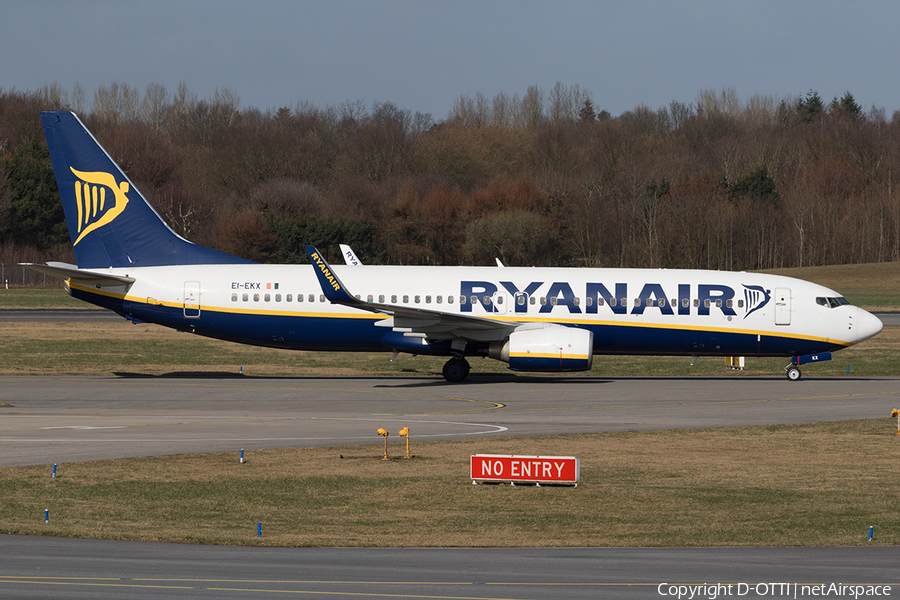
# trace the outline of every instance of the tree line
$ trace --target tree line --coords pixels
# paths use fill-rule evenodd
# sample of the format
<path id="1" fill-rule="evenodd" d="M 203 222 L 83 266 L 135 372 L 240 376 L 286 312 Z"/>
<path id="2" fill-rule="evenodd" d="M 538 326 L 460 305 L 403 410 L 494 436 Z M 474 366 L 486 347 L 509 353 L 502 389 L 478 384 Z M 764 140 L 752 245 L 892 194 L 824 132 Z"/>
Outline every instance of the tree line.
<path id="1" fill-rule="evenodd" d="M 79 85 L 69 92 L 54 84 L 29 92 L 0 89 L 0 262 L 74 260 L 38 115 L 39 110 L 72 109 L 177 233 L 198 243 L 260 262 L 307 262 L 303 244 L 314 243 L 334 259 L 338 243 L 348 243 L 367 264 L 493 264 L 495 257 L 510 265 L 696 268 L 739 270 L 900 260 L 900 196 L 893 182 L 900 177 L 900 113 L 877 108 L 864 111 L 850 92 L 828 102 L 815 91 L 787 99 L 758 95 L 742 101 L 733 90 L 701 91 L 692 104 L 673 102 L 656 110 L 643 105 L 615 116 L 597 106 L 590 90 L 559 83 L 547 92 L 533 85 L 521 96 L 460 96 L 443 120 L 386 102 L 369 105 L 359 101 L 321 107 L 302 102 L 267 111 L 241 107 L 237 95 L 225 88 L 202 100 L 181 83 L 174 92 L 154 83 L 142 91 L 120 82 L 98 88 L 90 105 Z"/>

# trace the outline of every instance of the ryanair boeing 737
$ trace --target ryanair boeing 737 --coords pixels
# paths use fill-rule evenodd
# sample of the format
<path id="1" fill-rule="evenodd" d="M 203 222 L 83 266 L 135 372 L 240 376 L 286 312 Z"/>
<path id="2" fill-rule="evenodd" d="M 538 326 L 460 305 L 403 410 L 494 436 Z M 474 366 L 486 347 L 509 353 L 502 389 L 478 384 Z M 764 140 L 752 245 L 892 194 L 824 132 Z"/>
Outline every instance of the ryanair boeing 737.
<path id="1" fill-rule="evenodd" d="M 61 263 L 29 264 L 32 269 L 63 279 L 70 295 L 111 310 L 135 322 L 149 322 L 218 339 L 270 347 L 314 351 L 386 351 L 449 357 L 442 372 L 447 381 L 460 382 L 469 374 L 468 357 L 489 357 L 506 362 L 513 371 L 589 371 L 594 355 L 789 356 L 788 379 L 799 379 L 801 364 L 830 359 L 830 353 L 873 337 L 883 328 L 880 320 L 828 288 L 798 279 L 763 274 L 693 270 L 379 266 L 362 264 L 348 247 L 347 265 L 331 266 L 314 247 L 306 246 L 312 265 L 262 265 L 192 243 L 173 233 L 73 112 L 42 112 L 41 117 L 78 265 Z"/>

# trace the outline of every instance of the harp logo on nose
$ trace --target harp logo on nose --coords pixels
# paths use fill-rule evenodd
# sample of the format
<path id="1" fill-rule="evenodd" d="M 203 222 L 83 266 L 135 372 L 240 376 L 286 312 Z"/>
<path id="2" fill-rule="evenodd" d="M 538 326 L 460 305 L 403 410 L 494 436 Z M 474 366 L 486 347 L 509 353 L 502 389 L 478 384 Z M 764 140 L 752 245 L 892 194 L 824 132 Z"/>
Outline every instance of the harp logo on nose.
<path id="1" fill-rule="evenodd" d="M 75 189 L 77 212 L 77 230 L 78 236 L 74 243 L 75 246 L 89 233 L 101 227 L 110 223 L 123 212 L 128 202 L 127 194 L 130 187 L 127 181 L 117 183 L 113 175 L 105 172 L 82 172 L 70 167 L 70 169 L 77 179 L 74 184 Z"/>

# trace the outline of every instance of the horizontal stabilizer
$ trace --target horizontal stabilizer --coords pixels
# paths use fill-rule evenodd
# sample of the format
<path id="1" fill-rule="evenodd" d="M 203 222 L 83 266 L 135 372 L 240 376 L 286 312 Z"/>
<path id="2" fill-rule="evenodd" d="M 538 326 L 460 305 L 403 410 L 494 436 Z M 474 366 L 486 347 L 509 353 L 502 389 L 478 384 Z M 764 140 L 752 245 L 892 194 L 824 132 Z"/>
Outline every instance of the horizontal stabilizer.
<path id="1" fill-rule="evenodd" d="M 79 269 L 76 265 L 58 262 L 51 262 L 46 264 L 26 263 L 19 263 L 20 265 L 51 276 L 66 280 L 71 280 L 93 285 L 98 284 L 115 284 L 122 285 L 134 283 L 135 279 L 131 277 L 120 276 L 83 269 Z"/>

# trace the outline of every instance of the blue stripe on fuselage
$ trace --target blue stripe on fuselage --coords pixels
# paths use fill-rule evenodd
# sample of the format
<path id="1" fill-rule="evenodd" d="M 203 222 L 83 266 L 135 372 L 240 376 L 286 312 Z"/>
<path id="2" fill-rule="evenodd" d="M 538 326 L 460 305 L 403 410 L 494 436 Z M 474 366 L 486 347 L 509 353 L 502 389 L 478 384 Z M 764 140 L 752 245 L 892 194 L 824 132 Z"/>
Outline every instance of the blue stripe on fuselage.
<path id="1" fill-rule="evenodd" d="M 350 318 L 345 316 L 252 314 L 202 308 L 200 318 L 184 318 L 182 308 L 127 301 L 120 298 L 73 289 L 72 296 L 144 322 L 154 323 L 219 339 L 262 346 L 301 350 L 336 350 L 379 351 L 395 347 L 392 330 L 373 326 L 378 317 L 366 318 Z M 576 325 L 594 332 L 594 354 L 759 356 L 787 356 L 836 350 L 846 346 L 826 341 L 748 333 L 736 333 L 725 330 L 661 328 L 649 325 L 583 324 Z M 448 355 L 449 349 L 446 344 L 432 343 L 416 353 Z"/>

